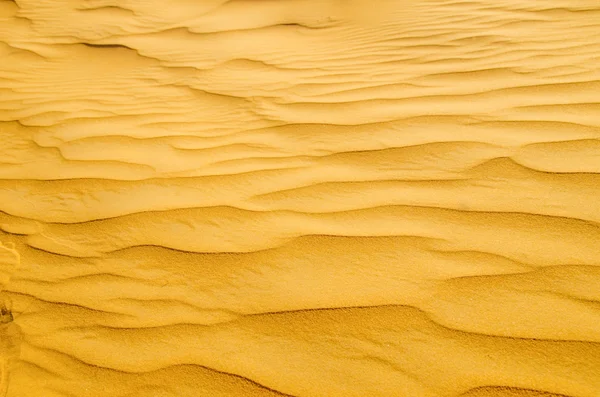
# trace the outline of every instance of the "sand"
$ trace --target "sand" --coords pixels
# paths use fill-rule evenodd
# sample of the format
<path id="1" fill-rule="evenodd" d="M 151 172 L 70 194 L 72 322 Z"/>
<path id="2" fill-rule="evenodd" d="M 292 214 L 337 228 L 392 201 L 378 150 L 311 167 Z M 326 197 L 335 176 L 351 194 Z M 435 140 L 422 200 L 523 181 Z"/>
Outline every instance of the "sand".
<path id="1" fill-rule="evenodd" d="M 0 0 L 0 343 L 1 397 L 190 397 L 265 396 L 332 397 L 600 397 L 600 3 L 596 0 L 479 0 L 475 1 L 421 0 L 174 0 Z"/>

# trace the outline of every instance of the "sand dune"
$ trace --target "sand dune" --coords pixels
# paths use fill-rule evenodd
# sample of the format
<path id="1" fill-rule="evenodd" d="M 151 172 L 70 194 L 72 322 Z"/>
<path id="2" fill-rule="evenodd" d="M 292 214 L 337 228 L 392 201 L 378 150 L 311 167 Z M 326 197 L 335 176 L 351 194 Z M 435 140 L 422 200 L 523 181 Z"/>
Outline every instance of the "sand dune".
<path id="1" fill-rule="evenodd" d="M 203 396 L 600 397 L 600 3 L 588 0 L 515 1 L 217 0 L 164 2 L 133 0 L 4 0 L 0 2 L 0 366 L 0 396 L 66 397 Z"/>

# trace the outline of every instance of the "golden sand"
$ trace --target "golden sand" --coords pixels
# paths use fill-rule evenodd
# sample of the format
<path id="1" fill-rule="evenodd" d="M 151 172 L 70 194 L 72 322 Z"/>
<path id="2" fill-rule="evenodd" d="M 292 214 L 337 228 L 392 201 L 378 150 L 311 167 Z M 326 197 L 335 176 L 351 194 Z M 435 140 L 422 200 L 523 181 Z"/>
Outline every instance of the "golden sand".
<path id="1" fill-rule="evenodd" d="M 600 397 L 600 3 L 596 0 L 515 1 L 359 0 L 0 0 L 0 371 L 0 397 L 216 397 L 243 396 L 362 397 Z"/>

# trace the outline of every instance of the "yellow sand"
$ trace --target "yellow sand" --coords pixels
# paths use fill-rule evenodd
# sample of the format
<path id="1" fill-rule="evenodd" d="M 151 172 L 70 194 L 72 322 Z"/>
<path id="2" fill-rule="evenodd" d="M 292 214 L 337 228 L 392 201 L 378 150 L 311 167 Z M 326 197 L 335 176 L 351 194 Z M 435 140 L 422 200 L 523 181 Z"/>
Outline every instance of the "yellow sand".
<path id="1" fill-rule="evenodd" d="M 600 3 L 596 0 L 481 0 L 477 1 L 395 0 L 0 0 L 0 279 L 2 318 L 0 325 L 1 397 L 216 397 L 243 396 L 362 397 L 600 397 Z"/>

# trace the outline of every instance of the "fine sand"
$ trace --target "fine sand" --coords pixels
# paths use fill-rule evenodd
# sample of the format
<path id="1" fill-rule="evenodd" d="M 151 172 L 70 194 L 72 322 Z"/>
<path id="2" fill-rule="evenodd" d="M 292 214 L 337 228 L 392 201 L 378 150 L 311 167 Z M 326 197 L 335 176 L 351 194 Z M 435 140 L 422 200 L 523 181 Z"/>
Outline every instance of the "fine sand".
<path id="1" fill-rule="evenodd" d="M 600 397 L 600 2 L 596 0 L 439 0 L 0 0 L 0 372 L 0 397 L 227 397 L 231 396 L 372 397 Z"/>

